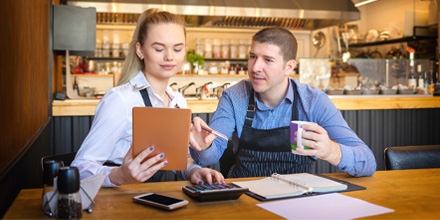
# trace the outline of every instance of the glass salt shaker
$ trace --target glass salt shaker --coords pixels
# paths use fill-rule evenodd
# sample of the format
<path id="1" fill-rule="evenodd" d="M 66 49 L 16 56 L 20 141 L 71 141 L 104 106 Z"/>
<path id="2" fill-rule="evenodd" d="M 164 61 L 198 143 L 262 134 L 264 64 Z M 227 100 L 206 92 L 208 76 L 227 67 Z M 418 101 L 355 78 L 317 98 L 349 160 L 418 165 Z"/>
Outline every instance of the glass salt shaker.
<path id="1" fill-rule="evenodd" d="M 71 167 L 63 167 L 59 168 L 57 185 L 59 194 L 57 208 L 57 218 L 62 219 L 80 219 L 82 216 L 82 210 L 81 197 L 79 192 L 80 188 L 80 179 L 79 172 L 77 167 Z"/>

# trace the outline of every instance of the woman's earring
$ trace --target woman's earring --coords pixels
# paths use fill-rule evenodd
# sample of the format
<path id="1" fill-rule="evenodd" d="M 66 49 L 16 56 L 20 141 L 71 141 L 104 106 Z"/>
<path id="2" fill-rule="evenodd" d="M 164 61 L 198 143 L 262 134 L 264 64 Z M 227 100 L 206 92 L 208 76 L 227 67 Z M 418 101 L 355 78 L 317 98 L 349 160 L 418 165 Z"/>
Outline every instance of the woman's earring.
<path id="1" fill-rule="evenodd" d="M 141 60 L 145 59 L 144 58 L 142 54 L 138 54 L 139 59 Z"/>

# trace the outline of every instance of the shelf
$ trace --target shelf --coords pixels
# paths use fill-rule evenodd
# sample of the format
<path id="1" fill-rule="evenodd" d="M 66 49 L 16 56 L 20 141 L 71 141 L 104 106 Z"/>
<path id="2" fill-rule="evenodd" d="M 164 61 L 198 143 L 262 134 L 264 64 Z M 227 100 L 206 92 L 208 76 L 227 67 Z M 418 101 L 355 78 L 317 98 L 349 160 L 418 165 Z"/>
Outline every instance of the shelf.
<path id="1" fill-rule="evenodd" d="M 177 74 L 172 77 L 240 77 L 240 78 L 244 77 L 248 77 L 248 75 L 246 74 L 237 75 L 239 74 L 232 75 L 226 74 L 209 74 L 205 75 L 191 74 L 183 74 L 185 75 L 179 74 Z"/>
<path id="2" fill-rule="evenodd" d="M 88 60 L 104 61 L 123 61 L 126 59 L 123 57 L 87 57 Z"/>
<path id="3" fill-rule="evenodd" d="M 238 62 L 246 62 L 249 60 L 247 59 L 238 59 L 234 58 L 236 59 L 230 58 L 204 58 L 204 61 L 207 62 L 216 62 L 223 61 Z"/>
<path id="4" fill-rule="evenodd" d="M 205 58 L 204 61 L 207 62 L 220 62 L 224 61 L 237 62 L 246 62 L 249 60 L 247 59 L 234 59 L 216 58 Z M 88 60 L 105 61 L 123 61 L 126 59 L 123 57 L 87 57 Z"/>
<path id="5" fill-rule="evenodd" d="M 136 27 L 136 25 L 135 23 L 131 24 L 99 24 L 99 22 L 96 26 L 96 29 L 99 30 L 127 30 L 134 31 Z"/>
<path id="6" fill-rule="evenodd" d="M 349 47 L 353 48 L 358 47 L 373 46 L 389 44 L 405 42 L 416 41 L 424 40 L 437 39 L 437 37 L 427 37 L 417 36 L 414 36 L 410 37 L 406 37 L 395 39 L 383 41 L 379 41 L 367 43 L 353 44 L 349 44 Z"/>
<path id="7" fill-rule="evenodd" d="M 71 74 L 71 77 L 113 77 L 113 74 Z"/>

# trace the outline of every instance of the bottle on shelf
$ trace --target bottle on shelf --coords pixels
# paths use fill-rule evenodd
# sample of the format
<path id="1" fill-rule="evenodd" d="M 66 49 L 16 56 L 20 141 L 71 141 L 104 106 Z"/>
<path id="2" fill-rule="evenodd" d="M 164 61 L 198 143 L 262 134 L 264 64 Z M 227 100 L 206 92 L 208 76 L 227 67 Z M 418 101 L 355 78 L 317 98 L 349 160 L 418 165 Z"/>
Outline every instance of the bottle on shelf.
<path id="1" fill-rule="evenodd" d="M 427 71 L 425 71 L 424 74 L 424 80 L 425 78 L 424 82 L 424 86 L 422 86 L 426 89 L 430 88 L 429 87 L 429 74 L 428 76 L 429 72 Z"/>
<path id="2" fill-rule="evenodd" d="M 76 95 L 79 95 L 79 88 L 77 82 L 77 77 L 74 77 L 74 81 L 73 90 Z"/>
<path id="3" fill-rule="evenodd" d="M 409 54 L 409 59 L 410 65 L 409 63 L 410 68 L 410 72 L 408 78 L 408 86 L 414 90 L 416 90 L 417 85 L 417 81 L 415 73 L 414 62 L 414 55 L 415 51 L 413 48 L 409 47 L 406 48 L 408 49 L 406 49 Z"/>
<path id="4" fill-rule="evenodd" d="M 410 68 L 410 72 L 408 78 L 408 85 L 411 89 L 415 90 L 417 86 L 417 81 L 416 76 L 414 70 L 414 68 Z"/>
<path id="5" fill-rule="evenodd" d="M 232 64 L 230 65 L 229 74 L 232 75 L 236 75 L 236 73 L 237 75 L 236 64 Z"/>
<path id="6" fill-rule="evenodd" d="M 424 75 L 422 71 L 422 69 L 420 63 L 417 67 L 418 71 L 418 80 L 417 84 L 418 88 L 422 88 L 423 90 L 424 86 Z"/>
<path id="7" fill-rule="evenodd" d="M 440 96 L 440 84 L 439 73 L 440 72 L 436 71 L 436 82 L 434 84 L 434 90 L 433 95 L 436 96 Z"/>
<path id="8" fill-rule="evenodd" d="M 430 70 L 429 74 L 428 91 L 429 94 L 433 94 L 434 92 L 434 75 L 433 70 Z"/>

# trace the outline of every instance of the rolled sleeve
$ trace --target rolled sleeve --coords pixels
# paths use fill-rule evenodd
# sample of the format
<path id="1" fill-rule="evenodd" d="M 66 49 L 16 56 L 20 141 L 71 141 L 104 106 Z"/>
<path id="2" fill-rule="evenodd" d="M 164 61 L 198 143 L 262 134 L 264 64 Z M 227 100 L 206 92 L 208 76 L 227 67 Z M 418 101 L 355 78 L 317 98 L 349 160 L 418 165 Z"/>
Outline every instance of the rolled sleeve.
<path id="1" fill-rule="evenodd" d="M 118 187 L 121 185 L 117 185 L 111 182 L 109 176 L 110 173 L 112 169 L 117 168 L 115 167 L 103 167 L 103 173 L 107 175 L 103 182 L 102 186 L 105 187 Z"/>
<path id="2" fill-rule="evenodd" d="M 372 176 L 376 169 L 376 163 L 371 161 L 375 161 L 374 157 L 369 149 L 365 149 L 365 146 L 347 146 L 340 143 L 341 153 L 341 160 L 337 167 L 342 171 L 356 177 L 365 176 Z"/>

